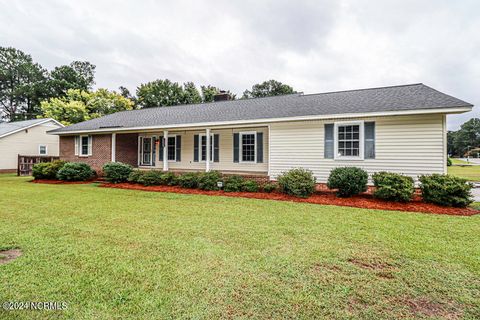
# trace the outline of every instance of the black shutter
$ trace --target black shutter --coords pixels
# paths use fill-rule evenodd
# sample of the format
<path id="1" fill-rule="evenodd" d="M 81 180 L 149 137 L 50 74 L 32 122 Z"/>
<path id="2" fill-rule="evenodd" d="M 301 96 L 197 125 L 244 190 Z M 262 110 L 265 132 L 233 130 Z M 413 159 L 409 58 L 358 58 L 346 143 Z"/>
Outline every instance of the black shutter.
<path id="1" fill-rule="evenodd" d="M 233 158 L 233 162 L 238 163 L 239 161 L 239 133 L 234 133 L 233 138 L 233 151 L 234 153 Z"/>
<path id="2" fill-rule="evenodd" d="M 375 159 L 375 122 L 365 122 L 364 125 L 364 146 L 365 150 L 364 157 L 366 159 Z"/>
<path id="3" fill-rule="evenodd" d="M 257 163 L 263 163 L 263 132 L 257 132 L 256 136 L 257 150 Z"/>
<path id="4" fill-rule="evenodd" d="M 199 135 L 194 135 L 194 162 L 198 162 L 199 160 Z"/>
<path id="5" fill-rule="evenodd" d="M 325 124 L 324 127 L 324 158 L 327 159 L 333 159 L 334 157 L 334 124 Z"/>
<path id="6" fill-rule="evenodd" d="M 214 142 L 213 140 L 214 146 L 214 152 L 213 161 L 215 162 L 219 162 L 219 134 L 214 134 Z"/>
<path id="7" fill-rule="evenodd" d="M 164 151 L 165 143 L 164 139 L 165 140 L 163 136 L 161 137 L 159 137 L 160 142 L 159 155 L 159 161 L 163 161 Z"/>
<path id="8" fill-rule="evenodd" d="M 155 166 L 156 154 L 156 140 L 159 138 L 154 137 L 153 136 L 151 140 L 152 152 L 152 166 Z"/>
<path id="9" fill-rule="evenodd" d="M 179 162 L 181 161 L 181 137 L 182 136 L 178 135 L 176 137 L 176 161 Z"/>

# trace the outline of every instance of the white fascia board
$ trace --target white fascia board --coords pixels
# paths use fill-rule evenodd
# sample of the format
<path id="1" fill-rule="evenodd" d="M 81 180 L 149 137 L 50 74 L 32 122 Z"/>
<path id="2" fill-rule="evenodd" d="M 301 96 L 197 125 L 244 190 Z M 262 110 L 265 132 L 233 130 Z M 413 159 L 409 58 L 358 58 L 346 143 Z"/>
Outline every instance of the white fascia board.
<path id="1" fill-rule="evenodd" d="M 29 126 L 20 128 L 6 133 L 2 135 L 0 135 L 0 138 L 2 138 L 21 131 L 26 130 L 33 127 L 44 124 L 49 122 L 53 122 L 58 125 L 62 127 L 66 127 L 64 125 L 57 121 L 51 118 L 47 118 L 42 121 L 33 124 Z"/>
<path id="2" fill-rule="evenodd" d="M 203 128 L 206 126 L 225 126 L 240 125 L 263 124 L 279 122 L 301 121 L 312 120 L 336 119 L 351 118 L 379 117 L 384 116 L 410 115 L 431 114 L 446 114 L 461 113 L 471 111 L 472 107 L 466 106 L 468 107 L 458 107 L 414 110 L 394 111 L 373 112 L 365 113 L 354 113 L 319 115 L 293 117 L 271 118 L 261 119 L 243 120 L 225 121 L 213 122 L 197 123 L 181 124 L 161 126 L 149 126 L 137 127 L 119 128 L 113 129 L 109 128 L 92 130 L 82 130 L 59 132 L 50 132 L 50 134 L 61 135 L 71 135 L 83 133 L 102 133 L 127 132 L 170 129 L 174 130 L 175 129 L 188 128 L 192 130 Z"/>

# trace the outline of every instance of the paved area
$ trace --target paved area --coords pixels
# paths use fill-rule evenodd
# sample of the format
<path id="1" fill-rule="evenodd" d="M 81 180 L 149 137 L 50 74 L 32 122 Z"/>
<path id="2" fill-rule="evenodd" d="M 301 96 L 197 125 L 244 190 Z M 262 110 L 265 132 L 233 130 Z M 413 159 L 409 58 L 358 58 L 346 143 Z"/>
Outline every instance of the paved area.
<path id="1" fill-rule="evenodd" d="M 476 202 L 480 202 L 480 184 L 476 183 L 476 187 L 472 189 L 472 194 L 474 198 L 475 203 Z"/>

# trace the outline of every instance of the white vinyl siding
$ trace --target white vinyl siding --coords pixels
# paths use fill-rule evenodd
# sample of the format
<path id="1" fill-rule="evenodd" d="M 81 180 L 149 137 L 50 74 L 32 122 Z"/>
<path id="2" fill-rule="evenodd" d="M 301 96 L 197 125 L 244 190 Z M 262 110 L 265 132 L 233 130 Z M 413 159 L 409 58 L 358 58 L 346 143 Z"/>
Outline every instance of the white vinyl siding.
<path id="1" fill-rule="evenodd" d="M 353 120 L 370 121 L 375 121 L 375 159 L 336 160 L 324 158 L 324 124 L 336 121 L 327 120 L 274 123 L 270 124 L 270 173 L 273 179 L 284 171 L 292 168 L 301 167 L 312 170 L 318 182 L 326 182 L 331 169 L 340 166 L 357 166 L 367 170 L 370 174 L 382 170 L 406 174 L 416 179 L 420 174 L 444 173 L 445 150 L 444 145 L 444 115 L 433 115 L 397 116 L 369 118 L 360 118 Z"/>

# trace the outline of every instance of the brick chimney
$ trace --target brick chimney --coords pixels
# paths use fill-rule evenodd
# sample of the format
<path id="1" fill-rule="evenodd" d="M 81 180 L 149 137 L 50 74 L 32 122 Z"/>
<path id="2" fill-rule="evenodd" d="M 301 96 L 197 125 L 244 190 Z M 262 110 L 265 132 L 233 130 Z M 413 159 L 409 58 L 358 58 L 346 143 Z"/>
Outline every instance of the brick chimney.
<path id="1" fill-rule="evenodd" d="M 215 95 L 214 96 L 214 100 L 215 102 L 220 101 L 226 101 L 231 100 L 230 94 L 223 90 L 220 91 L 220 92 Z"/>

